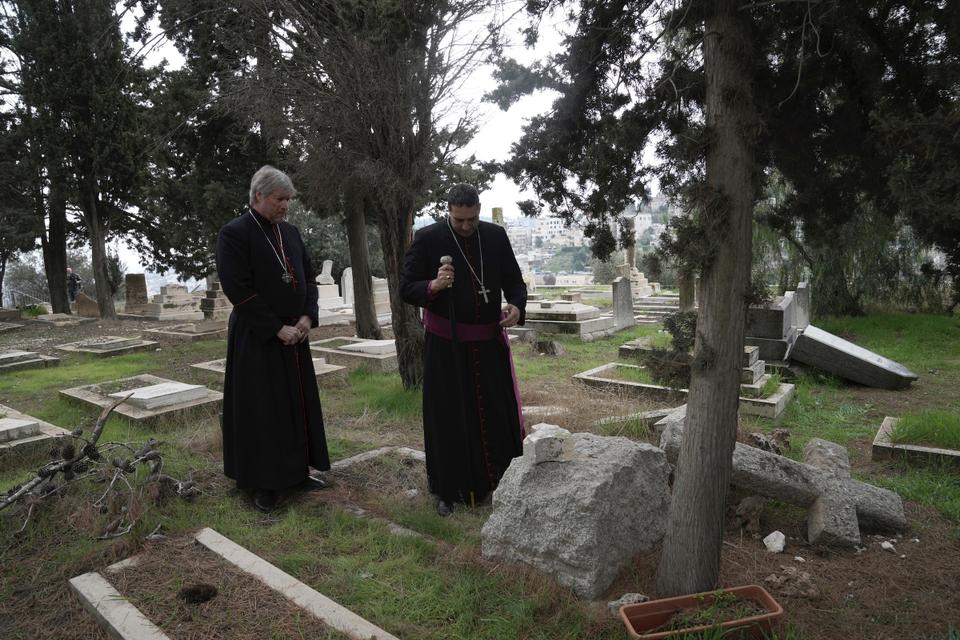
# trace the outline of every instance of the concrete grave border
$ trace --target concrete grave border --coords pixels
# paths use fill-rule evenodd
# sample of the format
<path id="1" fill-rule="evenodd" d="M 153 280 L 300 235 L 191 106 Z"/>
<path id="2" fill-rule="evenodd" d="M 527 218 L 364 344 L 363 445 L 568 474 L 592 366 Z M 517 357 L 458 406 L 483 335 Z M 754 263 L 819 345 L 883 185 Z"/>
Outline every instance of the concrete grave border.
<path id="1" fill-rule="evenodd" d="M 226 339 L 228 328 L 226 324 L 221 328 L 213 330 L 198 332 L 194 332 L 179 330 L 179 328 L 196 323 L 184 322 L 180 322 L 164 327 L 157 327 L 145 330 L 144 332 L 162 341 L 175 342 L 183 341 L 190 342 L 209 339 Z"/>
<path id="2" fill-rule="evenodd" d="M 197 399 L 152 410 L 142 409 L 125 402 L 118 405 L 113 412 L 136 422 L 148 422 L 161 417 L 197 409 L 211 405 L 213 409 L 218 409 L 222 401 L 223 393 L 208 389 L 206 397 Z M 111 405 L 115 400 L 101 393 L 97 389 L 102 383 L 95 383 L 63 390 L 59 392 L 64 397 L 103 409 Z M 162 378 L 148 374 L 141 375 L 104 382 L 121 382 L 134 381 L 143 382 L 145 386 L 178 381 Z"/>
<path id="3" fill-rule="evenodd" d="M 193 535 L 196 542 L 245 573 L 284 596 L 292 603 L 311 614 L 327 626 L 355 640 L 398 640 L 395 636 L 385 631 L 212 529 L 206 527 Z M 91 572 L 69 579 L 69 586 L 79 598 L 82 605 L 112 637 L 121 640 L 170 640 L 167 635 L 115 589 L 100 573 Z M 135 565 L 139 560 L 139 556 L 133 556 L 105 568 L 105 572 L 114 573 L 126 566 Z"/>
<path id="4" fill-rule="evenodd" d="M 611 362 L 574 375 L 574 379 L 591 387 L 606 389 L 613 388 L 637 397 L 650 397 L 670 401 L 683 400 L 688 393 L 688 389 L 673 389 L 665 386 L 627 381 L 604 377 L 602 373 L 614 368 L 644 368 L 640 366 L 616 362 Z M 739 412 L 745 415 L 755 415 L 775 420 L 781 416 L 795 393 L 795 385 L 781 382 L 776 392 L 767 398 L 740 397 Z"/>
<path id="5" fill-rule="evenodd" d="M 109 349 L 100 349 L 83 346 L 81 346 L 84 341 L 69 343 L 56 346 L 55 348 L 59 350 L 74 353 L 83 353 L 93 355 L 97 357 L 109 357 L 147 350 L 160 343 L 153 341 L 140 339 L 137 343 L 126 346 Z"/>
<path id="6" fill-rule="evenodd" d="M 42 314 L 32 319 L 36 322 L 39 322 L 58 327 L 67 326 L 72 326 L 92 321 L 99 320 L 99 318 L 93 318 L 71 315 L 67 318 L 58 318 L 54 320 L 49 319 L 45 319 L 45 316 L 49 317 L 58 314 Z"/>
<path id="7" fill-rule="evenodd" d="M 310 351 L 319 356 L 325 358 L 328 364 L 343 366 L 352 369 L 364 367 L 376 372 L 393 372 L 398 370 L 397 353 L 380 355 L 354 352 L 344 350 L 333 347 L 326 347 L 325 344 L 337 341 L 359 342 L 367 342 L 367 339 L 344 336 L 338 336 L 310 342 Z"/>
<path id="8" fill-rule="evenodd" d="M 313 360 L 316 377 L 318 384 L 330 380 L 345 380 L 347 376 L 348 370 L 346 367 L 319 362 L 324 359 L 319 357 L 314 357 Z M 214 360 L 188 365 L 192 368 L 197 370 L 204 376 L 216 382 L 223 383 L 225 373 L 224 369 L 219 367 L 217 363 L 224 363 L 219 366 L 225 366 L 225 358 Z"/>
<path id="9" fill-rule="evenodd" d="M 17 323 L 13 323 L 2 321 L 0 321 L 0 334 L 8 331 L 12 331 L 23 327 L 24 325 Z"/>
<path id="10" fill-rule="evenodd" d="M 887 416 L 883 421 L 872 443 L 872 460 L 877 461 L 901 458 L 926 462 L 950 462 L 960 468 L 960 450 L 949 449 L 919 445 L 892 443 L 891 436 L 899 418 Z"/>

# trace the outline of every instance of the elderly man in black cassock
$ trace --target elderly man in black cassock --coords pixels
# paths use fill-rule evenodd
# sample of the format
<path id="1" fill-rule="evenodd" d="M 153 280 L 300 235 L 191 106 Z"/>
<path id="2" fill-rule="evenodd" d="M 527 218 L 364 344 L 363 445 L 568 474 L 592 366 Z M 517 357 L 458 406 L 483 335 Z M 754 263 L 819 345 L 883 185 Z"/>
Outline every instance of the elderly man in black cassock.
<path id="1" fill-rule="evenodd" d="M 222 424 L 225 475 L 236 480 L 238 488 L 252 492 L 255 508 L 267 512 L 275 508 L 278 492 L 296 487 L 308 490 L 327 486 L 322 477 L 309 473 L 309 467 L 322 471 L 330 469 L 320 401 L 308 339 L 309 330 L 318 325 L 318 295 L 313 268 L 297 228 L 283 220 L 295 191 L 290 178 L 278 169 L 264 165 L 251 179 L 249 209 L 219 230 L 216 253 L 217 271 L 224 292 L 234 306 L 229 321 Z"/>
<path id="2" fill-rule="evenodd" d="M 423 395 L 423 425 L 427 470 L 430 489 L 437 499 L 437 511 L 442 517 L 450 514 L 455 502 L 474 503 L 493 491 L 513 458 L 522 454 L 523 424 L 520 401 L 505 328 L 523 323 L 527 290 L 504 228 L 479 220 L 480 202 L 475 186 L 457 183 L 448 191 L 448 218 L 417 231 L 405 257 L 400 283 L 404 301 L 422 307 L 425 331 Z"/>

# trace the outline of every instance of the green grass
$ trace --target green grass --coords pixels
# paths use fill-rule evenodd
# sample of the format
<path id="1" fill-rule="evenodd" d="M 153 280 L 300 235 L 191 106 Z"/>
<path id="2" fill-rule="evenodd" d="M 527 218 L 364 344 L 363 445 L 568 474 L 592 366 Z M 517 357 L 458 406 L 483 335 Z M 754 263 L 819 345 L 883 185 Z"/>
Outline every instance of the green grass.
<path id="1" fill-rule="evenodd" d="M 404 390 L 400 377 L 395 373 L 386 373 L 372 372 L 363 368 L 359 368 L 349 372 L 348 385 L 352 391 L 348 404 L 354 413 L 376 412 L 397 418 L 419 419 L 422 414 L 422 404 L 420 390 Z"/>
<path id="2" fill-rule="evenodd" d="M 779 372 L 773 372 L 764 384 L 761 390 L 760 398 L 768 398 L 774 394 L 778 390 L 781 383 L 781 376 Z"/>
<path id="3" fill-rule="evenodd" d="M 940 410 L 929 410 L 920 412 L 906 413 L 900 417 L 890 437 L 892 442 L 934 446 L 943 448 L 960 450 L 960 417 L 957 413 Z"/>
<path id="4" fill-rule="evenodd" d="M 38 316 L 47 314 L 47 310 L 43 307 L 39 305 L 28 305 L 21 308 L 21 316 L 27 318 L 34 318 Z"/>
<path id="5" fill-rule="evenodd" d="M 960 317 L 914 314 L 881 314 L 855 318 L 833 318 L 817 320 L 816 325 L 825 330 L 843 337 L 877 353 L 901 363 L 922 376 L 931 369 L 948 367 L 956 372 L 960 363 Z"/>
<path id="6" fill-rule="evenodd" d="M 657 384 L 648 369 L 644 367 L 625 365 L 618 365 L 617 367 L 609 369 L 601 374 L 605 377 L 613 379 L 644 384 Z"/>

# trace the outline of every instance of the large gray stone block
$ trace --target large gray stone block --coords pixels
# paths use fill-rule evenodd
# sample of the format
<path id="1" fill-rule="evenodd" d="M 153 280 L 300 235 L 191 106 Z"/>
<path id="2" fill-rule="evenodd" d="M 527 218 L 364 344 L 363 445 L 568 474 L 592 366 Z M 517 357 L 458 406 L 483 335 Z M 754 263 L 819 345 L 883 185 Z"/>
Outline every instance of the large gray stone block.
<path id="1" fill-rule="evenodd" d="M 867 386 L 886 389 L 900 389 L 908 387 L 919 377 L 905 366 L 809 324 L 798 337 L 789 355 L 791 360 L 812 366 L 851 381 Z"/>
<path id="2" fill-rule="evenodd" d="M 493 512 L 481 531 L 483 555 L 488 558 L 525 563 L 543 571 L 584 597 L 596 598 L 608 587 L 622 568 L 639 552 L 659 541 L 664 535 L 670 497 L 668 483 L 670 470 L 663 451 L 646 443 L 637 443 L 622 437 L 602 437 L 584 432 L 570 435 L 574 443 L 571 460 L 536 463 L 527 455 L 514 459 L 493 495 Z"/>

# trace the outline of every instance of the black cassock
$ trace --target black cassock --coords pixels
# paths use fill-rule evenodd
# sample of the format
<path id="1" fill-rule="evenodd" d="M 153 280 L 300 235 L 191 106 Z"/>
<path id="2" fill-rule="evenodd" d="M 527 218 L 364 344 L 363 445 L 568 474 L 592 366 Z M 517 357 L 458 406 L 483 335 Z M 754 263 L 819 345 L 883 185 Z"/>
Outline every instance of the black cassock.
<path id="1" fill-rule="evenodd" d="M 431 492 L 446 501 L 467 500 L 471 490 L 478 501 L 494 489 L 512 459 L 522 453 L 523 429 L 510 357 L 499 322 L 503 297 L 521 310 L 520 325 L 524 321 L 527 290 L 504 228 L 483 221 L 471 237 L 455 236 L 445 221 L 418 230 L 406 255 L 400 281 L 402 297 L 408 303 L 424 308 L 425 337 L 423 395 L 423 426 L 427 470 Z M 436 277 L 442 256 L 452 256 L 455 273 L 455 286 L 432 295 L 428 294 L 428 282 Z M 467 258 L 478 276 L 481 272 L 481 245 L 483 261 L 483 279 L 489 302 L 479 293 L 480 285 L 467 267 Z M 451 339 L 449 317 L 451 296 L 453 300 L 457 343 Z"/>
<path id="2" fill-rule="evenodd" d="M 309 257 L 296 227 L 284 222 L 275 225 L 250 210 L 227 224 L 219 232 L 216 255 L 218 275 L 224 292 L 234 306 L 229 323 L 223 407 L 223 440 L 224 472 L 243 489 L 281 490 L 297 484 L 306 478 L 309 466 L 325 471 L 330 467 L 316 377 L 308 342 L 304 341 L 295 346 L 284 346 L 276 335 L 283 325 L 294 325 L 302 315 L 310 316 L 314 328 L 318 323 L 318 294 Z M 282 280 L 284 269 L 278 256 L 284 253 L 294 280 L 291 284 Z"/>

